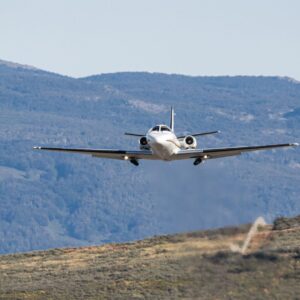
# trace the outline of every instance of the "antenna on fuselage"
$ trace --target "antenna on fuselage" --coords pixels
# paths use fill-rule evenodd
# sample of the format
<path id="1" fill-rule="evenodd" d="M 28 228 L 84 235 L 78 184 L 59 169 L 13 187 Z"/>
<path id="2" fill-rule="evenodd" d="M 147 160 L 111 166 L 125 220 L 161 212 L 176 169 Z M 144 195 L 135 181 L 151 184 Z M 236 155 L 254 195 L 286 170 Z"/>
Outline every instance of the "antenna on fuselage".
<path id="1" fill-rule="evenodd" d="M 174 132 L 174 109 L 175 108 L 171 107 L 171 111 L 170 122 L 170 127 L 173 132 Z"/>

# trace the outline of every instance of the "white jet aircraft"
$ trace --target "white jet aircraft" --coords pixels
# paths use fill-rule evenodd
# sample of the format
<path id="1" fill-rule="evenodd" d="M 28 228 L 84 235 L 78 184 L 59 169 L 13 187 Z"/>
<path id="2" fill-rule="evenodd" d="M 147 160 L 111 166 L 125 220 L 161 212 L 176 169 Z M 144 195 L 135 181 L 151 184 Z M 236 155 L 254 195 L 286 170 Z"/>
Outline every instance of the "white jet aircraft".
<path id="1" fill-rule="evenodd" d="M 246 146 L 223 148 L 196 149 L 197 144 L 196 137 L 218 133 L 219 131 L 204 132 L 182 136 L 176 136 L 174 132 L 174 111 L 171 107 L 171 113 L 170 128 L 166 125 L 157 125 L 150 129 L 146 134 L 126 133 L 124 134 L 130 136 L 139 137 L 140 150 L 135 150 L 131 151 L 127 150 L 101 149 L 88 149 L 66 148 L 40 147 L 34 147 L 34 149 L 41 150 L 86 154 L 94 157 L 124 160 L 127 160 L 138 167 L 140 159 L 172 161 L 175 160 L 190 159 L 194 159 L 194 165 L 197 165 L 206 160 L 231 156 L 239 155 L 246 152 L 270 149 L 284 147 L 295 147 L 299 145 L 298 143 L 275 144 L 271 145 L 255 146 Z"/>

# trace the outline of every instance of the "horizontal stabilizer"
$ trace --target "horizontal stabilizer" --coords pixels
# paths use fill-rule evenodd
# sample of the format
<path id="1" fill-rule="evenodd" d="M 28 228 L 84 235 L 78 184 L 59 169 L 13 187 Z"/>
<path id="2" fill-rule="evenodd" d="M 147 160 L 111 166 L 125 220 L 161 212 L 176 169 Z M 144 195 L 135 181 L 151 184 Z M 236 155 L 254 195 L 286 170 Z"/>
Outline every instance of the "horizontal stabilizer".
<path id="1" fill-rule="evenodd" d="M 220 133 L 220 131 L 211 131 L 209 132 L 205 132 L 192 134 L 188 134 L 188 135 L 196 137 L 197 136 L 211 135 L 212 134 Z M 186 136 L 180 136 L 176 138 L 181 139 L 185 137 Z"/>
<path id="2" fill-rule="evenodd" d="M 130 133 L 126 132 L 123 134 L 130 136 L 140 137 L 144 137 L 145 135 L 146 134 L 142 134 Z"/>

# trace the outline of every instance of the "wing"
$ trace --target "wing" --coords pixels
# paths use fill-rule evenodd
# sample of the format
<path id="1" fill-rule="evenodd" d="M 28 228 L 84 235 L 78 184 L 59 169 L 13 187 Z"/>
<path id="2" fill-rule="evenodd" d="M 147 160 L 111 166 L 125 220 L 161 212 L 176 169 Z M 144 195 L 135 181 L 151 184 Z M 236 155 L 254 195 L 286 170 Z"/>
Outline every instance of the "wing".
<path id="1" fill-rule="evenodd" d="M 157 159 L 157 158 L 150 150 L 136 151 L 117 150 L 105 149 L 85 149 L 67 148 L 37 147 L 33 147 L 33 149 L 38 150 L 43 150 L 61 152 L 77 153 L 82 154 L 90 155 L 94 157 L 104 158 L 115 159 L 123 160 L 132 159 Z"/>
<path id="2" fill-rule="evenodd" d="M 194 158 L 211 159 L 239 155 L 245 152 L 264 150 L 265 150 L 284 147 L 295 147 L 299 145 L 300 144 L 295 143 L 291 143 L 289 144 L 278 144 L 258 146 L 241 147 L 219 148 L 205 149 L 201 150 L 197 149 L 193 150 L 181 150 L 176 154 L 176 158 L 174 159 L 189 159 Z"/>

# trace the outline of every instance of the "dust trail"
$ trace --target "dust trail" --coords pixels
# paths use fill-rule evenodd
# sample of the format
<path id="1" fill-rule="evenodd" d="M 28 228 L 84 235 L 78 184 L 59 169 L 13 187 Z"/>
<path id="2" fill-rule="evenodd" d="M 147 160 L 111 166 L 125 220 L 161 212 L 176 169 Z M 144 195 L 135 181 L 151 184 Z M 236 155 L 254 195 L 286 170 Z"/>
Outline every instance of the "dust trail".
<path id="1" fill-rule="evenodd" d="M 239 252 L 243 254 L 245 254 L 252 239 L 257 232 L 259 226 L 263 226 L 267 224 L 266 223 L 263 217 L 258 217 L 255 221 L 251 227 L 249 231 L 242 247 L 240 247 L 237 245 L 232 245 L 230 246 L 231 250 L 235 252 Z"/>

